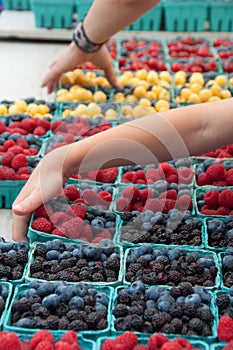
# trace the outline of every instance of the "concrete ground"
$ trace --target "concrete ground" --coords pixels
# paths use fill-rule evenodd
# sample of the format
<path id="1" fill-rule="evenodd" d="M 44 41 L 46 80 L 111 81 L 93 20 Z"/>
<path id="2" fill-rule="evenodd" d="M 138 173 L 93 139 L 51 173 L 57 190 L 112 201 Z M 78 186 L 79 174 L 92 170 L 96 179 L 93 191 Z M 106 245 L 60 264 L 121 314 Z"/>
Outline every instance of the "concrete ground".
<path id="1" fill-rule="evenodd" d="M 71 39 L 72 35 L 72 30 L 62 29 L 53 29 L 35 28 L 33 12 L 3 11 L 0 17 L 0 101 L 4 99 L 12 100 L 32 96 L 38 98 L 43 98 L 48 100 L 52 100 L 54 96 L 48 96 L 46 92 L 40 88 L 40 83 L 43 77 L 46 73 L 49 65 L 58 55 L 64 51 Z M 127 32 L 122 31 L 115 36 L 115 38 L 128 38 L 135 35 L 153 39 L 167 39 L 177 37 L 178 35 L 185 36 L 193 35 L 199 37 L 205 37 L 213 40 L 220 37 L 232 36 L 232 33 L 219 33 L 213 32 L 191 33 L 150 32 Z M 11 210 L 0 209 L 0 236 L 4 236 L 7 240 L 11 239 L 11 227 L 12 219 Z"/>

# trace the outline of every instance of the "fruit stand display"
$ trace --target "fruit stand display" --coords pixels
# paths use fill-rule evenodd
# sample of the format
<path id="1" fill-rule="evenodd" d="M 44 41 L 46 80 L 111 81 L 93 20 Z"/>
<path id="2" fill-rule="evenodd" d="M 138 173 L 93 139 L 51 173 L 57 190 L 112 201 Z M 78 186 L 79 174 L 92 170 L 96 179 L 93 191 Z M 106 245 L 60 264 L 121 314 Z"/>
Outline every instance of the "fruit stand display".
<path id="1" fill-rule="evenodd" d="M 33 350 L 133 350 L 232 349 L 233 342 L 233 149 L 232 144 L 204 154 L 157 164 L 124 166 L 78 174 L 69 179 L 59 193 L 32 213 L 28 231 L 29 243 L 23 241 L 16 243 L 0 240 L 0 310 L 1 316 L 0 349 Z M 83 139 L 128 121 L 156 112 L 160 112 L 186 105 L 215 101 L 232 97 L 233 92 L 232 39 L 226 38 L 213 41 L 190 37 L 163 41 L 134 38 L 123 40 L 109 40 L 108 45 L 122 90 L 118 91 L 112 88 L 101 71 L 90 62 L 62 75 L 53 103 L 31 98 L 12 101 L 2 100 L 0 106 L 0 203 L 2 208 L 10 208 L 15 198 L 37 164 L 51 150 Z"/>

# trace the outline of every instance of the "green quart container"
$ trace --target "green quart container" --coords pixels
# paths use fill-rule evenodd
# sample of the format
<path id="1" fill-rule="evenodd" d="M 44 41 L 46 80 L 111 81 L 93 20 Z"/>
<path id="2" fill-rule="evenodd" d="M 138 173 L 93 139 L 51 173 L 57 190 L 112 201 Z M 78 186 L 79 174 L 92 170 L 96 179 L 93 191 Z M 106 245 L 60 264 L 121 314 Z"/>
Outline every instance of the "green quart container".
<path id="1" fill-rule="evenodd" d="M 210 0 L 209 14 L 210 28 L 211 31 L 228 32 L 232 32 L 233 30 L 233 1 L 231 0 Z"/>
<path id="2" fill-rule="evenodd" d="M 31 0 L 31 6 L 35 16 L 36 27 L 40 27 L 52 29 L 53 28 L 71 28 L 72 26 L 74 10 L 74 5 L 73 0 Z"/>
<path id="3" fill-rule="evenodd" d="M 203 0 L 204 1 L 174 0 L 163 0 L 164 11 L 165 19 L 165 30 L 170 31 L 180 32 L 178 31 L 187 32 L 193 31 L 198 32 L 203 31 L 204 27 L 205 21 L 208 17 L 208 2 Z"/>
<path id="4" fill-rule="evenodd" d="M 153 8 L 148 12 L 144 14 L 144 15 L 131 25 L 125 28 L 125 30 L 153 31 L 159 31 L 161 26 L 163 7 L 161 3 L 159 3 Z"/>
<path id="5" fill-rule="evenodd" d="M 77 12 L 78 17 L 78 21 L 79 21 L 83 20 L 88 11 L 91 6 L 93 2 L 93 0 L 75 0 L 76 14 Z"/>
<path id="6" fill-rule="evenodd" d="M 31 7 L 30 0 L 3 0 L 3 9 L 6 10 L 31 10 Z"/>

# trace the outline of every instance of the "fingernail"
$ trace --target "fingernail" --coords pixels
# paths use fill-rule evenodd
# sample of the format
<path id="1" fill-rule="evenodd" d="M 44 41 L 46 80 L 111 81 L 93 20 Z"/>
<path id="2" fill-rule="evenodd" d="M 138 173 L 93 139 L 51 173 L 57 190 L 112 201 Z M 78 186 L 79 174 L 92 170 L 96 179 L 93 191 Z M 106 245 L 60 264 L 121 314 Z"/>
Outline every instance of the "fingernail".
<path id="1" fill-rule="evenodd" d="M 19 203 L 21 204 L 14 205 L 12 208 L 13 210 L 24 211 L 24 209 L 25 209 L 23 204 Z"/>

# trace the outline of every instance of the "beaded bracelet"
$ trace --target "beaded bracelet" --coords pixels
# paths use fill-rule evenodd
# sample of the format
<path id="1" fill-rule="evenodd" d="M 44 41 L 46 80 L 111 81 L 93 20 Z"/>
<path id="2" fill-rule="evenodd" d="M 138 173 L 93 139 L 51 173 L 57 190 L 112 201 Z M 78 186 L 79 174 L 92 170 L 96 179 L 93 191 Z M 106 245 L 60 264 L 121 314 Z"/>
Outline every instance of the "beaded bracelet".
<path id="1" fill-rule="evenodd" d="M 80 22 L 74 31 L 73 36 L 73 40 L 77 47 L 81 50 L 86 53 L 93 53 L 97 51 L 101 48 L 104 43 L 98 44 L 94 43 L 88 38 L 86 34 L 83 26 L 83 22 Z"/>

